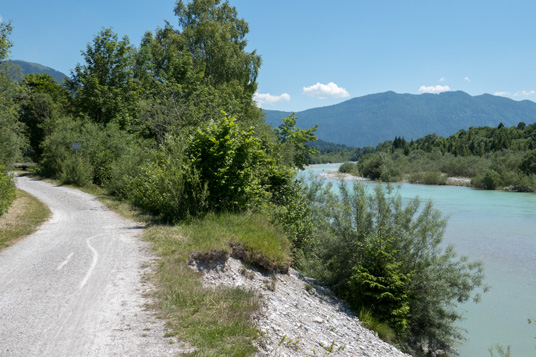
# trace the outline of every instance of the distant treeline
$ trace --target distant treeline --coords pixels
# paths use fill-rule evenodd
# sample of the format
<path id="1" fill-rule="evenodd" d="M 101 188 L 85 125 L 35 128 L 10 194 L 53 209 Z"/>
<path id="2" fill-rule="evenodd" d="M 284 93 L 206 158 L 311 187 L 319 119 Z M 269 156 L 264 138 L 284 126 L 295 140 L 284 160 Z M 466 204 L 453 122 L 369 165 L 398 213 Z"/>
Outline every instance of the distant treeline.
<path id="1" fill-rule="evenodd" d="M 346 164 L 343 169 L 373 179 L 385 181 L 396 181 L 407 179 L 411 182 L 434 184 L 445 184 L 448 176 L 458 176 L 470 178 L 473 186 L 486 189 L 507 189 L 516 191 L 531 192 L 536 191 L 536 123 L 528 125 L 521 121 L 517 126 L 505 127 L 502 123 L 496 128 L 488 127 L 468 128 L 448 137 L 439 137 L 433 133 L 416 140 L 408 141 L 401 137 L 381 143 L 371 152 L 361 156 L 354 168 Z M 347 154 L 357 153 L 359 149 L 349 150 L 344 151 L 348 161 L 356 161 Z M 339 150 L 335 155 L 343 156 Z"/>

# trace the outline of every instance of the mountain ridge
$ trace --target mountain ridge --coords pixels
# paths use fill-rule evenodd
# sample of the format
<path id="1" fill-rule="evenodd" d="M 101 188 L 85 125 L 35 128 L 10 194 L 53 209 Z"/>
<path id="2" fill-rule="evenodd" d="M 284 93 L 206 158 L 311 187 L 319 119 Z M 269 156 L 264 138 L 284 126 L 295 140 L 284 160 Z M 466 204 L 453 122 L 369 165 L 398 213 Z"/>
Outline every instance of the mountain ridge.
<path id="1" fill-rule="evenodd" d="M 472 96 L 462 91 L 454 91 L 437 94 L 399 94 L 391 91 L 349 99 L 339 104 L 309 109 L 295 113 L 298 118 L 298 127 L 307 128 L 318 124 L 317 138 L 334 143 L 360 147 L 375 146 L 382 141 L 391 140 L 398 136 L 411 140 L 433 133 L 442 136 L 449 136 L 462 129 L 481 126 L 496 126 L 502 123 L 506 126 L 517 125 L 521 120 L 528 124 L 536 121 L 536 103 L 529 100 L 517 101 L 508 98 L 486 94 Z M 291 112 L 264 110 L 267 123 L 275 127 L 281 123 L 281 118 L 290 115 Z"/>
<path id="2" fill-rule="evenodd" d="M 43 73 L 48 74 L 55 79 L 58 83 L 62 83 L 63 79 L 67 77 L 65 74 L 50 67 L 37 63 L 20 60 L 12 60 L 11 63 L 20 67 L 23 75 L 30 74 L 39 74 Z"/>

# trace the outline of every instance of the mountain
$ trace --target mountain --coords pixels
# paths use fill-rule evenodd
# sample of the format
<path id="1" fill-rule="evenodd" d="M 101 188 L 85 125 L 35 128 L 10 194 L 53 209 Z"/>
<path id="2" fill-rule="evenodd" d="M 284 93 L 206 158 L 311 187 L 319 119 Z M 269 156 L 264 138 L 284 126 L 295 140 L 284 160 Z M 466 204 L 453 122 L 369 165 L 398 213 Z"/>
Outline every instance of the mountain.
<path id="1" fill-rule="evenodd" d="M 58 83 L 62 83 L 63 79 L 68 76 L 58 71 L 46 66 L 37 63 L 33 63 L 20 60 L 12 60 L 11 63 L 20 67 L 23 75 L 30 74 L 38 74 L 43 73 L 48 74 L 55 79 Z"/>
<path id="2" fill-rule="evenodd" d="M 536 121 L 536 103 L 528 100 L 516 101 L 503 97 L 486 94 L 473 96 L 461 91 L 414 95 L 410 94 L 399 94 L 391 91 L 351 99 L 335 105 L 310 109 L 295 113 L 298 118 L 298 127 L 308 128 L 318 124 L 317 138 L 325 141 L 359 147 L 374 146 L 385 140 L 392 140 L 398 135 L 409 141 L 435 132 L 438 136 L 449 136 L 460 130 L 471 127 L 486 126 L 497 127 L 501 122 L 508 127 L 516 125 L 522 121 L 528 124 Z M 290 115 L 290 112 L 264 110 L 266 122 L 275 127 L 281 123 L 281 118 Z"/>

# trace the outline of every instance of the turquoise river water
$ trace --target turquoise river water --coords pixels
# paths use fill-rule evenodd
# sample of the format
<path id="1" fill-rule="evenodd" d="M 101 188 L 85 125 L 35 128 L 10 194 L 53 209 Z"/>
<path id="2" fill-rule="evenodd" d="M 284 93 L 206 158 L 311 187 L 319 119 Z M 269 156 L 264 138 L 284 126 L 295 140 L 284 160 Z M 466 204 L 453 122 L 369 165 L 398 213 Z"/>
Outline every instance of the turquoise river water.
<path id="1" fill-rule="evenodd" d="M 528 325 L 528 318 L 536 319 L 536 194 L 477 190 L 465 187 L 401 184 L 399 191 L 403 199 L 410 199 L 417 196 L 422 200 L 432 199 L 435 207 L 448 217 L 448 223 L 444 238 L 445 244 L 454 244 L 458 253 L 485 262 L 486 282 L 492 289 L 483 295 L 480 303 L 467 303 L 460 307 L 465 310 L 466 319 L 460 322 L 460 326 L 468 330 L 467 335 L 468 340 L 458 347 L 461 356 L 489 356 L 488 348 L 498 343 L 504 346 L 511 345 L 512 356 L 536 356 L 536 323 Z M 308 170 L 317 173 L 336 170 L 340 164 L 312 165 Z"/>

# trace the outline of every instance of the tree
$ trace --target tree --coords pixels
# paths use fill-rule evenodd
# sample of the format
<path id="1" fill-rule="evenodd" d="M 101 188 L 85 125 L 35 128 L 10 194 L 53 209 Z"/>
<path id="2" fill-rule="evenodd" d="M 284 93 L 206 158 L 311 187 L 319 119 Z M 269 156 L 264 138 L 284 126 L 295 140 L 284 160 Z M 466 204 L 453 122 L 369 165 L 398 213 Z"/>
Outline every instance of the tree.
<path id="1" fill-rule="evenodd" d="M 85 62 L 84 66 L 78 65 L 71 73 L 71 79 L 66 80 L 66 85 L 73 96 L 75 112 L 80 116 L 87 115 L 89 119 L 96 123 L 106 124 L 114 121 L 123 129 L 129 129 L 133 123 L 136 113 L 139 91 L 138 85 L 134 79 L 134 69 L 136 48 L 131 45 L 127 35 L 119 41 L 118 35 L 108 28 L 104 28 L 96 35 L 92 43 L 87 45 L 86 51 L 81 51 Z"/>
<path id="2" fill-rule="evenodd" d="M 313 147 L 307 145 L 307 144 L 316 140 L 316 135 L 313 134 L 317 130 L 318 125 L 308 129 L 300 129 L 295 125 L 298 119 L 293 113 L 287 117 L 281 119 L 284 121 L 274 130 L 281 144 L 282 144 L 280 149 L 282 153 L 284 162 L 301 170 L 308 164 L 308 155 L 313 155 L 319 152 Z"/>
<path id="3" fill-rule="evenodd" d="M 522 162 L 520 166 L 521 171 L 525 173 L 527 175 L 536 175 L 536 150 L 532 150 L 525 153 L 523 157 Z"/>
<path id="4" fill-rule="evenodd" d="M 11 22 L 2 22 L 0 25 L 0 165 L 9 165 L 22 157 L 22 149 L 27 145 L 23 133 L 23 129 L 21 124 L 17 119 L 17 105 L 16 100 L 17 88 L 15 82 L 17 76 L 17 72 L 9 62 L 7 61 L 12 43 L 9 38 L 12 30 Z"/>
<path id="5" fill-rule="evenodd" d="M 179 0 L 175 8 L 175 13 L 178 17 L 178 21 L 181 28 L 178 32 L 183 39 L 187 50 L 192 56 L 195 72 L 203 73 L 203 77 L 209 85 L 217 89 L 224 102 L 228 102 L 240 109 L 239 119 L 254 124 L 258 124 L 261 116 L 260 110 L 256 107 L 253 96 L 257 88 L 256 80 L 261 62 L 261 57 L 254 51 L 250 52 L 246 51 L 247 40 L 246 36 L 249 31 L 249 27 L 246 21 L 238 17 L 236 8 L 230 5 L 228 1 L 221 3 L 221 0 L 195 0 L 186 4 L 183 0 Z M 235 115 L 239 113 L 224 110 L 230 115 Z"/>
<path id="6" fill-rule="evenodd" d="M 68 94 L 64 88 L 60 85 L 49 74 L 27 74 L 20 83 L 20 89 L 17 100 L 20 104 L 19 113 L 19 120 L 26 125 L 26 132 L 32 151 L 29 156 L 38 161 L 42 153 L 41 145 L 46 135 L 50 135 L 55 127 L 59 117 L 65 114 L 68 100 Z"/>
<path id="7" fill-rule="evenodd" d="M 260 58 L 255 51 L 249 52 L 245 50 L 247 43 L 245 37 L 249 31 L 248 23 L 243 19 L 238 18 L 236 8 L 231 6 L 227 0 L 221 4 L 221 0 L 194 0 L 186 5 L 184 1 L 179 0 L 175 8 L 175 12 L 182 30 L 181 34 L 185 40 L 188 51 L 192 54 L 195 65 L 203 69 L 206 78 L 216 87 L 223 86 L 232 82 L 237 82 L 247 95 L 252 96 L 256 90 L 256 80 L 261 62 Z"/>

